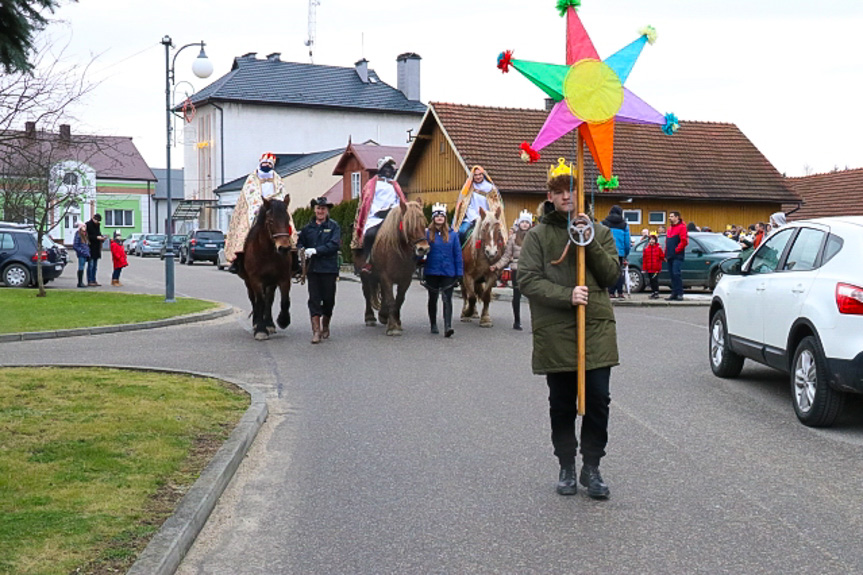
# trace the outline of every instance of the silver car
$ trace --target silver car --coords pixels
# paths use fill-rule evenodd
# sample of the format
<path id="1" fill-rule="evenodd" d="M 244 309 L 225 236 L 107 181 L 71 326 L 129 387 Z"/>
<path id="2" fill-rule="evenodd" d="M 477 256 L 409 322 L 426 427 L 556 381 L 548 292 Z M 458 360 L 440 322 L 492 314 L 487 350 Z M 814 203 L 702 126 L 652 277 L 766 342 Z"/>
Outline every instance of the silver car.
<path id="1" fill-rule="evenodd" d="M 135 255 L 142 257 L 149 255 L 158 256 L 163 248 L 166 238 L 165 234 L 146 234 L 139 239 L 135 248 Z"/>

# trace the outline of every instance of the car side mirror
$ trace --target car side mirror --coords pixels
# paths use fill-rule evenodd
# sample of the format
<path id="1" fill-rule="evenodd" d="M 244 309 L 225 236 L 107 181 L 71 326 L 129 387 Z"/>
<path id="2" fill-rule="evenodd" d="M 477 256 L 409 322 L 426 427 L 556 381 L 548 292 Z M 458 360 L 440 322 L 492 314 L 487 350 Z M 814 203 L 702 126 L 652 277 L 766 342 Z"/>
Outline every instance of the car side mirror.
<path id="1" fill-rule="evenodd" d="M 730 258 L 723 261 L 719 266 L 724 275 L 744 275 L 742 268 L 743 261 L 739 258 Z"/>
<path id="2" fill-rule="evenodd" d="M 701 256 L 704 255 L 704 251 L 698 248 L 696 248 L 692 250 L 692 253 L 697 256 Z"/>

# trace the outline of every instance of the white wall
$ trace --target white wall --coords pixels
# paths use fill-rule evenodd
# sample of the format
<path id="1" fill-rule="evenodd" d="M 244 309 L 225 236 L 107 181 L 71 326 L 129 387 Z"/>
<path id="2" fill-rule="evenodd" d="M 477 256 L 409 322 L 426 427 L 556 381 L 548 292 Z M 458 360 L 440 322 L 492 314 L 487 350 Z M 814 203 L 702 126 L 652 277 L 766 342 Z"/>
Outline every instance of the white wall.
<path id="1" fill-rule="evenodd" d="M 357 144 L 370 139 L 382 145 L 407 146 L 407 129 L 417 129 L 423 116 L 380 112 L 349 111 L 223 103 L 224 114 L 225 146 L 224 154 L 225 164 L 224 183 L 252 172 L 263 152 L 303 154 L 345 147 L 349 137 Z M 200 107 L 193 121 L 184 130 L 185 198 L 213 198 L 212 189 L 222 184 L 220 138 L 220 112 L 211 105 Z M 206 176 L 199 176 L 198 158 L 209 155 L 209 170 L 203 170 L 204 175 L 209 174 L 213 186 L 208 189 Z M 199 135 L 208 133 L 208 125 L 210 136 L 204 148 L 198 148 Z"/>

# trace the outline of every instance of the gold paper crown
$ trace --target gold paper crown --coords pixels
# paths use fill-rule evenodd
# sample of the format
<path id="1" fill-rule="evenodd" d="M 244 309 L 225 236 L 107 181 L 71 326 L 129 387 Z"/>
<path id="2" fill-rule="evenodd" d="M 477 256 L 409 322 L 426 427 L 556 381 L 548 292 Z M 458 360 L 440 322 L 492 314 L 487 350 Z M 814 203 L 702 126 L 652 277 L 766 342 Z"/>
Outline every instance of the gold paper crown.
<path id="1" fill-rule="evenodd" d="M 572 165 L 572 164 L 567 165 L 564 158 L 559 158 L 557 167 L 553 165 L 549 167 L 548 174 L 548 181 L 558 176 L 562 176 L 569 175 L 573 177 L 576 175 L 576 171 Z"/>
<path id="2" fill-rule="evenodd" d="M 433 204 L 433 205 L 431 210 L 432 214 L 440 212 L 441 213 L 446 214 L 447 210 L 447 206 L 446 204 L 438 203 Z"/>
<path id="3" fill-rule="evenodd" d="M 277 160 L 276 155 L 270 152 L 265 152 L 261 157 L 259 161 L 259 163 L 268 162 L 272 163 L 274 167 L 275 165 Z"/>
<path id="4" fill-rule="evenodd" d="M 521 221 L 527 221 L 532 223 L 533 221 L 533 214 L 528 210 L 522 210 L 519 215 L 516 221 L 517 223 Z"/>

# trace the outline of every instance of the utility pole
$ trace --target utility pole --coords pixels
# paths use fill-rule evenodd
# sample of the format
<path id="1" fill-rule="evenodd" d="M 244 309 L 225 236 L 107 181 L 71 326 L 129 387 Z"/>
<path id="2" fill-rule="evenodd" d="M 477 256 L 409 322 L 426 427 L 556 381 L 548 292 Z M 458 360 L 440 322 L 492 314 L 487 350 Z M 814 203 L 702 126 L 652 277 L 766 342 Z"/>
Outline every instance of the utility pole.
<path id="1" fill-rule="evenodd" d="M 304 44 L 309 48 L 310 63 L 314 63 L 313 54 L 316 35 L 316 7 L 320 5 L 320 0 L 309 0 L 308 15 L 308 37 Z"/>

